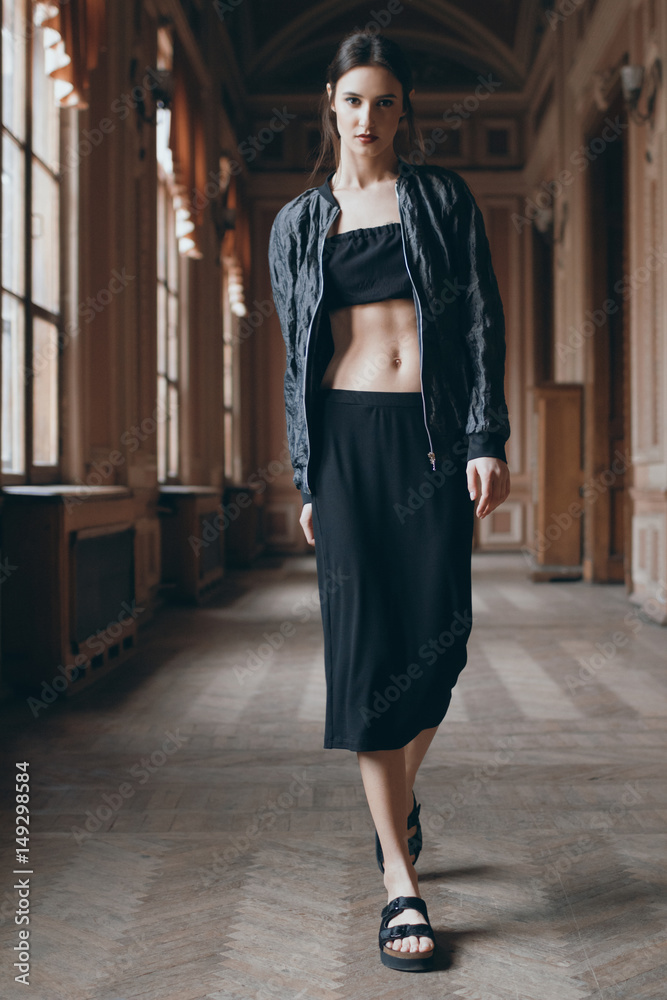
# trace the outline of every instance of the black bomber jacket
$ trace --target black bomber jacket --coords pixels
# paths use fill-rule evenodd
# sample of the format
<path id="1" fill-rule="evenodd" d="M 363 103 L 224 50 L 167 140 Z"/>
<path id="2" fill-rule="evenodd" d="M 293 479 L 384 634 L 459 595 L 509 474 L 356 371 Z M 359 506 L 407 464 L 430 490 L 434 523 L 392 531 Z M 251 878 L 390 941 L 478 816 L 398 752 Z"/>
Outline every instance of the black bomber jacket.
<path id="1" fill-rule="evenodd" d="M 431 164 L 412 165 L 399 156 L 399 175 L 395 183 L 406 266 L 412 282 L 419 332 L 421 385 L 424 419 L 430 445 L 429 459 L 433 470 L 453 457 L 468 460 L 489 455 L 506 461 L 505 446 L 510 430 L 504 391 L 505 349 L 504 313 L 481 212 L 465 180 L 454 170 Z M 321 308 L 323 293 L 322 255 L 327 234 L 340 209 L 328 184 L 333 171 L 320 186 L 307 189 L 281 208 L 271 226 L 268 255 L 273 296 L 286 348 L 284 391 L 288 444 L 296 483 L 304 503 L 311 502 L 309 417 L 314 396 L 334 350 L 327 310 Z"/>

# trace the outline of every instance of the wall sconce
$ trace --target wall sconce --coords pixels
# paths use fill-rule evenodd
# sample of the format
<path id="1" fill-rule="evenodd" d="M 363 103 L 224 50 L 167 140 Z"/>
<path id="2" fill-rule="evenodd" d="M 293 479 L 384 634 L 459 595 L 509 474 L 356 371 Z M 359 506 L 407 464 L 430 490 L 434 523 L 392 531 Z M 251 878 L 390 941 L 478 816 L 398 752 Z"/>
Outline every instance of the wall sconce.
<path id="1" fill-rule="evenodd" d="M 237 259 L 233 256 L 228 265 L 228 282 L 227 287 L 231 310 L 233 314 L 239 317 L 245 316 L 247 312 L 244 295 L 243 274 L 243 270 Z"/>
<path id="2" fill-rule="evenodd" d="M 656 57 L 650 67 L 647 78 L 650 89 L 646 99 L 647 109 L 646 115 L 638 110 L 638 104 L 645 82 L 645 70 L 643 65 L 626 65 L 619 68 L 624 99 L 630 116 L 636 124 L 644 124 L 649 120 L 653 129 L 654 123 L 655 105 L 658 91 L 662 82 L 662 66 L 660 58 Z"/>
<path id="3" fill-rule="evenodd" d="M 552 206 L 547 206 L 543 208 L 539 207 L 534 219 L 534 225 L 539 232 L 544 235 L 553 230 L 553 222 L 554 214 Z"/>
<path id="4" fill-rule="evenodd" d="M 157 68 L 147 68 L 141 80 L 137 80 L 137 73 L 140 61 L 136 58 L 132 58 L 130 65 L 130 79 L 133 86 L 131 95 L 139 121 L 149 124 L 156 124 L 156 114 L 148 115 L 146 111 L 146 98 L 150 95 L 154 109 L 161 108 L 170 109 L 174 94 L 174 82 L 172 70 Z"/>
<path id="5" fill-rule="evenodd" d="M 569 203 L 565 201 L 562 207 L 559 231 L 555 233 L 555 211 L 553 205 L 548 205 L 543 207 L 539 207 L 537 212 L 534 217 L 533 222 L 536 230 L 551 248 L 563 243 L 569 214 Z"/>
<path id="6" fill-rule="evenodd" d="M 175 212 L 175 233 L 177 240 L 179 254 L 194 259 L 202 259 L 202 252 L 197 249 L 195 241 L 189 235 L 194 231 L 195 226 L 187 199 L 182 194 L 178 194 L 173 197 L 173 204 Z"/>
<path id="7" fill-rule="evenodd" d="M 235 228 L 236 220 L 236 209 L 227 206 L 227 194 L 232 175 L 231 168 L 231 158 L 223 153 L 219 158 L 219 168 L 217 176 L 218 194 L 211 201 L 211 215 L 218 239 L 221 246 L 226 232 Z"/>

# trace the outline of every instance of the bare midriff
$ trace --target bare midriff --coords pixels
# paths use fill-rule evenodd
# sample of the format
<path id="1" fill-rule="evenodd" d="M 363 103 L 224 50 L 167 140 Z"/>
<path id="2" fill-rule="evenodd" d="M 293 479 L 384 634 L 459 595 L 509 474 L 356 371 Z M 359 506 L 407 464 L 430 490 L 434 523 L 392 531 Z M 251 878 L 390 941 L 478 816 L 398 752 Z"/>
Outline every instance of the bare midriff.
<path id="1" fill-rule="evenodd" d="M 334 352 L 322 378 L 321 387 L 402 392 L 420 391 L 419 344 L 416 314 L 414 300 L 406 298 L 395 298 L 382 301 L 343 307 L 329 312 Z"/>

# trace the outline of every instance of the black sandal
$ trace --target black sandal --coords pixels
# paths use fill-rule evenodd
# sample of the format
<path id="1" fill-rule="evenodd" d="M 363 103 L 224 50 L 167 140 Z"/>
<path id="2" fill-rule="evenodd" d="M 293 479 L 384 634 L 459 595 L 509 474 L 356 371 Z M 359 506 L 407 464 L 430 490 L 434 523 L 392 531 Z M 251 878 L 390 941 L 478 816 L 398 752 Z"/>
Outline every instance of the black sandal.
<path id="1" fill-rule="evenodd" d="M 413 865 L 416 863 L 422 848 L 422 831 L 419 816 L 421 804 L 417 805 L 413 789 L 413 809 L 408 817 L 407 826 L 408 830 L 415 826 L 417 827 L 415 834 L 408 839 L 409 856 L 415 854 Z M 375 837 L 376 860 L 381 871 L 384 875 L 383 853 L 379 837 L 376 830 Z"/>
<path id="2" fill-rule="evenodd" d="M 436 943 L 434 933 L 429 920 L 426 903 L 422 898 L 411 896 L 399 896 L 389 902 L 382 910 L 382 919 L 379 934 L 379 943 L 382 963 L 390 968 L 405 971 L 427 971 L 432 968 Z M 388 942 L 409 936 L 428 937 L 433 941 L 433 947 L 427 952 L 403 952 L 385 948 Z M 425 924 L 400 924 L 388 928 L 388 920 L 407 909 L 416 909 L 424 916 Z"/>

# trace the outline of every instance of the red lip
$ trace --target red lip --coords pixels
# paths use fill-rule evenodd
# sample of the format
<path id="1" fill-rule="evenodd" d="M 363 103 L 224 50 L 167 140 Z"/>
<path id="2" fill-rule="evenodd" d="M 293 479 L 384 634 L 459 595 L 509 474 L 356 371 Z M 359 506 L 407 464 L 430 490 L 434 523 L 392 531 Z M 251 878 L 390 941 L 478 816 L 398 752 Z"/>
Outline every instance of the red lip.
<path id="1" fill-rule="evenodd" d="M 378 138 L 377 137 L 376 135 L 370 134 L 361 134 L 356 137 L 363 141 L 373 141 Z"/>

